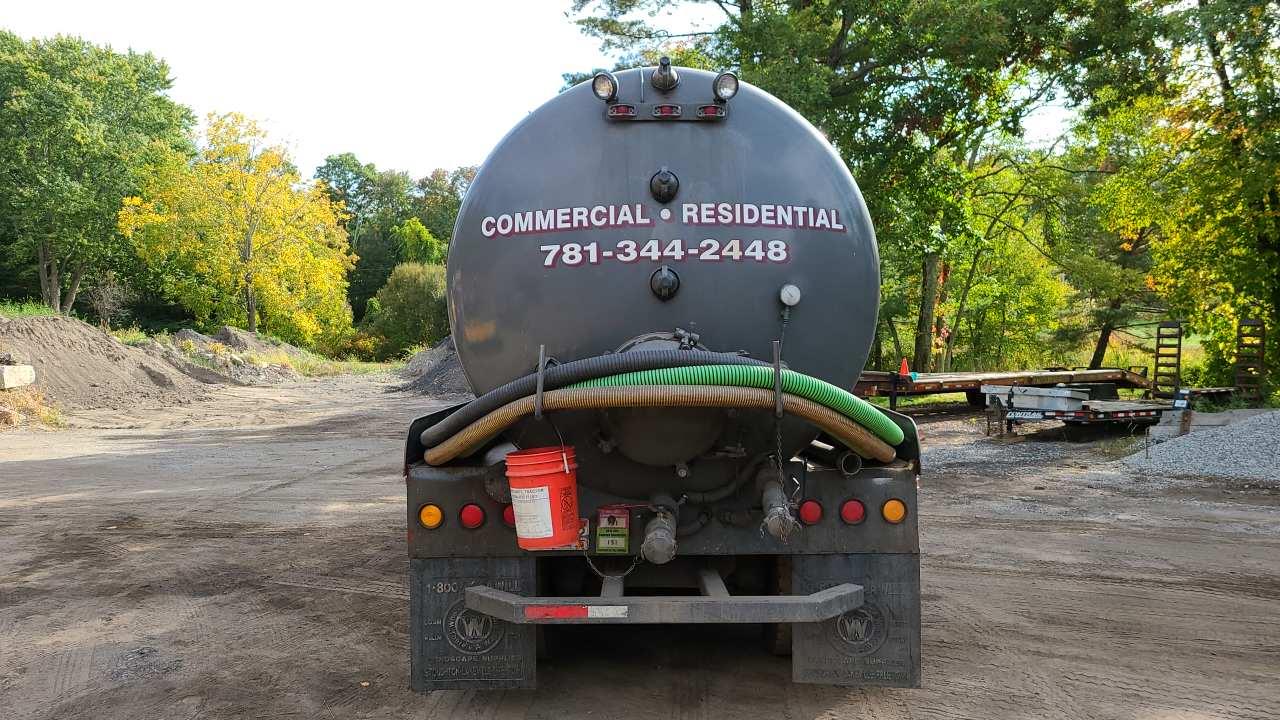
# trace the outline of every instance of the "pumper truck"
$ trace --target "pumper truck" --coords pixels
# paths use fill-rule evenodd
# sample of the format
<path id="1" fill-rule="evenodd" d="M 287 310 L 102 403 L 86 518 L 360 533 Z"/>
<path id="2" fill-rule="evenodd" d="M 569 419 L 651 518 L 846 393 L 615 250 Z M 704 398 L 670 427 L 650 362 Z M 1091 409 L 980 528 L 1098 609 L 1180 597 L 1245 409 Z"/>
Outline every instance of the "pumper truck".
<path id="1" fill-rule="evenodd" d="M 873 341 L 879 298 L 878 250 L 865 202 L 848 170 L 824 136 L 786 104 L 734 76 L 672 66 L 665 58 L 658 66 L 600 74 L 548 101 L 511 130 L 482 165 L 462 204 L 448 255 L 447 294 L 453 342 L 475 399 L 436 411 L 412 422 L 406 448 L 412 688 L 534 688 L 540 634 L 559 624 L 751 623 L 761 627 L 767 649 L 791 657 L 793 681 L 850 686 L 919 685 L 920 589 L 917 520 L 918 438 L 910 418 L 871 406 L 851 393 Z"/>

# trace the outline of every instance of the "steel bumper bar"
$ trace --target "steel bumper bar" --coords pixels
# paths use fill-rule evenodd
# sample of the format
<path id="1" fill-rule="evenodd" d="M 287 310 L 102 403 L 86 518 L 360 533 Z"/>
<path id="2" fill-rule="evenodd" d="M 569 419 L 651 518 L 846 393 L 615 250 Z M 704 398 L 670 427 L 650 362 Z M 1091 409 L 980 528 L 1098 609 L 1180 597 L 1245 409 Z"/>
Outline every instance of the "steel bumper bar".
<path id="1" fill-rule="evenodd" d="M 678 596 L 526 597 L 481 585 L 467 588 L 465 592 L 466 607 L 473 611 L 516 624 L 615 624 L 706 623 L 803 623 L 824 621 L 861 606 L 863 602 L 863 586 L 846 583 L 805 595 L 755 596 L 734 596 L 720 593 L 698 596 Z"/>

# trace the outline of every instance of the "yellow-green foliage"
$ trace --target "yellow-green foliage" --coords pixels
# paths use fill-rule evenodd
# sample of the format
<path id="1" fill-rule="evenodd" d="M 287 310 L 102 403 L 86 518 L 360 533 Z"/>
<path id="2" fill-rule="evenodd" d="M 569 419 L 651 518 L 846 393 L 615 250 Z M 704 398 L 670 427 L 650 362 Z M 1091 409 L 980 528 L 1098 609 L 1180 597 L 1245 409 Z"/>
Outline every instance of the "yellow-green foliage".
<path id="1" fill-rule="evenodd" d="M 164 292 L 192 312 L 201 324 L 228 324 L 250 327 L 250 304 L 261 329 L 297 345 L 332 349 L 351 335 L 351 312 L 346 300 L 347 274 L 354 262 L 341 221 L 341 209 L 319 186 L 303 183 L 282 147 L 267 145 L 265 134 L 251 121 L 237 114 L 210 116 L 203 149 L 194 163 L 171 151 L 147 170 L 139 196 L 126 198 L 119 216 L 119 229 L 131 239 L 141 260 L 162 279 Z"/>
<path id="2" fill-rule="evenodd" d="M 361 374 L 393 370 L 401 363 L 386 363 L 334 360 L 309 352 L 287 352 L 282 349 L 267 352 L 251 353 L 246 356 L 246 361 L 259 366 L 276 365 L 290 368 L 303 376 L 316 377 L 324 377 L 345 374 Z"/>
<path id="3" fill-rule="evenodd" d="M 134 326 L 129 328 L 119 328 L 110 330 L 112 335 L 123 344 L 133 346 L 141 345 L 150 339 L 148 335 L 138 327 Z"/>

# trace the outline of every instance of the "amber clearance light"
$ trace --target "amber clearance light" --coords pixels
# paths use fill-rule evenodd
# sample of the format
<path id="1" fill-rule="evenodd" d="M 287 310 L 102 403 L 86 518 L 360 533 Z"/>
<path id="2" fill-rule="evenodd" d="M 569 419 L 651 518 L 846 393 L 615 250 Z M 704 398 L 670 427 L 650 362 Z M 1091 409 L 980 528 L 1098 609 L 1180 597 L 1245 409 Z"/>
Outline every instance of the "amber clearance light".
<path id="1" fill-rule="evenodd" d="M 418 518 L 421 525 L 425 528 L 430 529 L 434 529 L 439 527 L 443 520 L 443 512 L 437 505 L 431 504 L 426 504 L 421 507 L 418 514 Z"/>
<path id="2" fill-rule="evenodd" d="M 907 511 L 905 505 L 901 500 L 895 499 L 890 499 L 885 502 L 882 507 L 882 515 L 885 520 L 892 524 L 896 524 L 900 523 L 905 519 Z"/>

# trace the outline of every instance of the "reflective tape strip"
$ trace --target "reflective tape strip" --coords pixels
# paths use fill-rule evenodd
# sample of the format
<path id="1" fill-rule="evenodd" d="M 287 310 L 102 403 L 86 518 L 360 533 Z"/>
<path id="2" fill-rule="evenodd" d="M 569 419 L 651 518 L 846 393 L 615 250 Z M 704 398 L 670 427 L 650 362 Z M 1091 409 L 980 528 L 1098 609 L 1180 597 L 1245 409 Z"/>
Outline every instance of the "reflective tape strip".
<path id="1" fill-rule="evenodd" d="M 620 606 L 587 606 L 587 617 L 594 618 L 626 618 L 628 615 L 628 607 L 624 605 Z"/>
<path id="2" fill-rule="evenodd" d="M 567 619 L 588 617 L 587 606 L 579 605 L 558 605 L 556 606 L 527 606 L 524 610 L 525 617 L 529 619 Z"/>
<path id="3" fill-rule="evenodd" d="M 618 606 L 553 605 L 544 605 L 540 606 L 527 606 L 524 610 L 524 616 L 528 619 L 566 619 L 589 618 L 608 618 L 619 619 L 628 617 L 628 607 L 624 605 Z"/>

